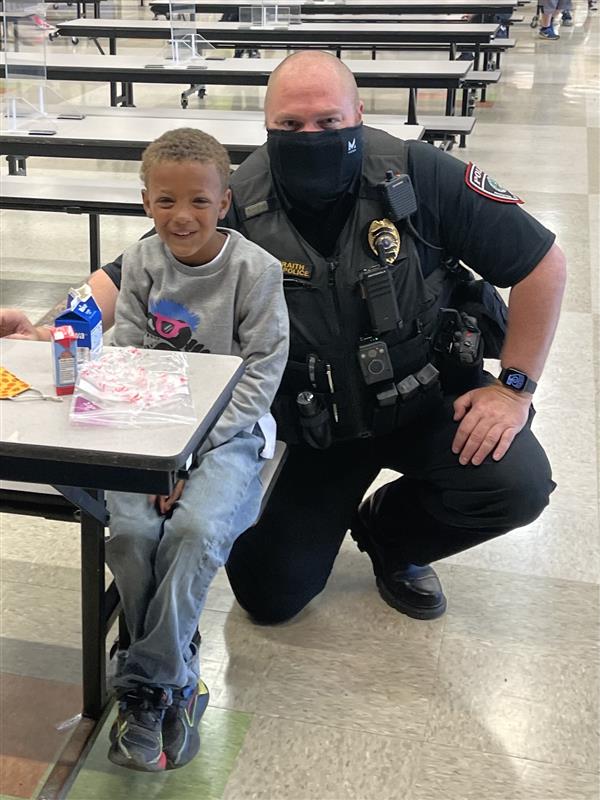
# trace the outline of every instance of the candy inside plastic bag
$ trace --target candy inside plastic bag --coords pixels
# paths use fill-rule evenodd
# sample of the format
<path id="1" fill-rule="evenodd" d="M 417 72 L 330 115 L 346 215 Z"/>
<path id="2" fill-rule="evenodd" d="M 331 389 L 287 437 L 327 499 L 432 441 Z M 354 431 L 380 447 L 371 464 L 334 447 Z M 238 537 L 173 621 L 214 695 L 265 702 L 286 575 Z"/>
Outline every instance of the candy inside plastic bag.
<path id="1" fill-rule="evenodd" d="M 81 364 L 70 412 L 70 421 L 75 424 L 103 425 L 113 427 L 141 427 L 149 425 L 175 423 L 192 424 L 196 419 L 188 382 L 186 360 L 184 354 L 128 347 L 108 349 L 99 359 Z"/>

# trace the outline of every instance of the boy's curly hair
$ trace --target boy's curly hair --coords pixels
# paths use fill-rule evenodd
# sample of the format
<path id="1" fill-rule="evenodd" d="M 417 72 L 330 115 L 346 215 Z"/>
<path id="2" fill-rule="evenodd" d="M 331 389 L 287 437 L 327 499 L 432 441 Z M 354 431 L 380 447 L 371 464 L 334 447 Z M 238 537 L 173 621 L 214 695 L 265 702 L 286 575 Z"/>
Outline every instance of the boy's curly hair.
<path id="1" fill-rule="evenodd" d="M 150 169 L 157 164 L 171 161 L 176 162 L 196 161 L 202 163 L 214 163 L 221 179 L 223 190 L 228 187 L 230 175 L 230 161 L 226 149 L 213 137 L 200 130 L 191 128 L 179 128 L 166 132 L 149 144 L 143 153 L 140 171 L 140 177 L 146 187 Z"/>

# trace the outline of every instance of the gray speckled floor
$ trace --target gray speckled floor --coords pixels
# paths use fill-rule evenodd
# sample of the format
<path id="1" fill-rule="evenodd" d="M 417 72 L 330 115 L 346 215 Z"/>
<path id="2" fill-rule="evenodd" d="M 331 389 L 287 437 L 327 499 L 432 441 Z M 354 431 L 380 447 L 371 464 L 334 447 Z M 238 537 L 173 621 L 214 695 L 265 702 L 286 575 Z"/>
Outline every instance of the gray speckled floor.
<path id="1" fill-rule="evenodd" d="M 556 232 L 569 261 L 569 283 L 556 341 L 536 397 L 535 431 L 549 453 L 559 486 L 546 513 L 532 525 L 437 565 L 450 602 L 446 616 L 433 623 L 416 622 L 395 613 L 378 598 L 368 561 L 347 540 L 326 591 L 293 622 L 274 628 L 251 626 L 235 603 L 223 573 L 213 585 L 202 622 L 204 667 L 214 709 L 239 713 L 249 724 L 240 752 L 230 758 L 220 796 L 229 800 L 599 800 L 598 726 L 599 554 L 598 488 L 600 329 L 599 251 L 600 100 L 598 51 L 600 15 L 588 16 L 585 2 L 575 0 L 575 27 L 562 30 L 559 43 L 541 41 L 526 23 L 512 29 L 519 45 L 504 58 L 502 79 L 476 111 L 478 123 L 466 149 L 453 152 L 464 161 L 473 160 L 526 200 L 525 207 Z M 77 527 L 5 514 L 1 518 L 2 671 L 67 682 L 78 679 L 79 616 Z M 2 305 L 21 304 L 35 317 L 87 274 L 86 218 L 12 211 L 1 216 Z M 136 165 L 105 162 L 31 159 L 30 174 L 133 176 Z M 205 100 L 192 99 L 191 107 L 261 108 L 263 89 L 212 86 Z M 112 257 L 148 227 L 143 219 L 102 218 L 103 256 Z M 178 104 L 178 87 L 136 87 L 137 106 L 167 105 L 186 119 Z M 90 106 L 108 102 L 106 86 L 69 83 L 54 88 Z M 365 90 L 366 110 L 390 111 L 399 103 L 397 94 Z M 148 10 L 105 2 L 107 15 L 148 16 Z M 419 98 L 422 110 L 438 109 L 440 94 L 421 92 Z M 177 799 L 191 795 L 165 782 L 160 797 Z M 131 42 L 119 52 L 155 52 L 147 43 Z M 147 795 L 126 785 L 130 800 Z M 69 50 L 74 46 L 58 41 L 50 47 Z M 532 3 L 524 8 L 527 23 L 533 11 Z M 95 47 L 82 41 L 77 52 Z"/>

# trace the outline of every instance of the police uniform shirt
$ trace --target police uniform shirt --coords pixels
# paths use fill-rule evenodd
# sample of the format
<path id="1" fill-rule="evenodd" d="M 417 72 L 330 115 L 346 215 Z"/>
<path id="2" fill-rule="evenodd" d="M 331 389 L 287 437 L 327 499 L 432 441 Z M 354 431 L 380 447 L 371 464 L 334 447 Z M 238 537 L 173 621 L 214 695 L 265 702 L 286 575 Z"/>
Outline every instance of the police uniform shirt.
<path id="1" fill-rule="evenodd" d="M 425 240 L 443 248 L 446 254 L 457 257 L 491 283 L 499 287 L 513 286 L 529 274 L 548 252 L 556 236 L 522 208 L 520 199 L 497 184 L 482 170 L 477 181 L 470 180 L 474 167 L 429 145 L 421 142 L 409 142 L 407 169 L 415 190 L 418 208 L 412 219 L 415 228 Z M 423 272 L 426 276 L 438 266 L 438 252 L 417 242 Z"/>

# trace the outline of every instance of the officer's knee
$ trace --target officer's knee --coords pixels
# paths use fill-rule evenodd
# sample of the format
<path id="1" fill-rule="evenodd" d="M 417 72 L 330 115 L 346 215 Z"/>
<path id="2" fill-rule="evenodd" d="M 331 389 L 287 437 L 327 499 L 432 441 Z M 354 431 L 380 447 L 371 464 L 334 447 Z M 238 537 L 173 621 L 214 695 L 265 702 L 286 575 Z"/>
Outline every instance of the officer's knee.
<path id="1" fill-rule="evenodd" d="M 507 476 L 507 481 L 505 485 L 505 506 L 508 520 L 511 529 L 525 526 L 537 519 L 549 503 L 549 498 L 556 485 L 552 480 L 549 464 L 546 460 L 545 463 L 531 464 L 522 464 L 520 468 L 511 470 Z"/>
<path id="2" fill-rule="evenodd" d="M 323 590 L 325 582 L 318 583 L 312 582 L 308 585 L 298 582 L 297 577 L 290 576 L 289 583 L 281 576 L 276 585 L 271 581 L 253 581 L 248 575 L 237 575 L 228 562 L 226 568 L 232 589 L 239 604 L 248 614 L 255 623 L 263 625 L 279 624 L 290 620 L 303 610 L 310 601 Z"/>
<path id="3" fill-rule="evenodd" d="M 308 603 L 312 600 L 312 596 L 272 598 L 265 602 L 257 601 L 255 597 L 253 603 L 247 603 L 235 595 L 239 604 L 248 614 L 254 623 L 260 625 L 274 625 L 283 623 L 289 621 L 305 608 Z"/>

